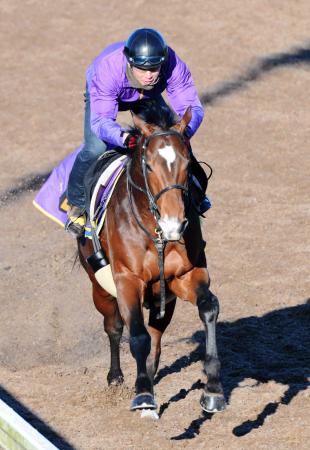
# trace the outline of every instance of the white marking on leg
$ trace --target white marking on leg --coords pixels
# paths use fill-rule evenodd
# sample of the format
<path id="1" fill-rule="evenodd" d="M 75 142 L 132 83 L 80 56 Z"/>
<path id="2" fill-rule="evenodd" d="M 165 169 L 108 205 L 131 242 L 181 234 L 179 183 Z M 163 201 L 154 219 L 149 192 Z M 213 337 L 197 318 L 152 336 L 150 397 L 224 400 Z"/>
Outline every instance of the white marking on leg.
<path id="1" fill-rule="evenodd" d="M 158 149 L 160 156 L 166 160 L 169 172 L 170 170 L 171 172 L 171 164 L 175 161 L 176 157 L 176 154 L 172 146 L 168 145 L 170 146 L 166 146 L 163 148 Z"/>
<path id="2" fill-rule="evenodd" d="M 143 409 L 141 411 L 141 418 L 149 418 L 154 420 L 158 420 L 160 418 L 155 410 L 151 410 Z"/>

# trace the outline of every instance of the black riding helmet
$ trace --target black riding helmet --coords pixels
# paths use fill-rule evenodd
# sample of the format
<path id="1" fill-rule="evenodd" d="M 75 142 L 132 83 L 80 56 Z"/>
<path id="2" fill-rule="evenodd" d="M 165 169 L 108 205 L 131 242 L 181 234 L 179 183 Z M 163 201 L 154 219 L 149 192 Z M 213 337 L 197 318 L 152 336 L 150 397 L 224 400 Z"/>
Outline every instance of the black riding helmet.
<path id="1" fill-rule="evenodd" d="M 125 44 L 124 53 L 129 63 L 129 64 L 142 69 L 155 68 L 161 65 L 167 59 L 167 45 L 160 33 L 153 29 L 149 28 L 141 28 L 136 30 L 130 35 Z"/>

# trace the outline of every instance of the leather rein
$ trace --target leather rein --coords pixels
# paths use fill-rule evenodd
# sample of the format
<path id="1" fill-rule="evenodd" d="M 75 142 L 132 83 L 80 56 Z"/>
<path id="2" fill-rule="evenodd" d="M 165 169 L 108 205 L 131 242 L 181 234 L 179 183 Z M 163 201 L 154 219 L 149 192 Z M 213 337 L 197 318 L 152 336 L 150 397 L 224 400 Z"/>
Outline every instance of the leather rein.
<path id="1" fill-rule="evenodd" d="M 184 142 L 183 136 L 175 130 L 169 130 L 165 131 L 156 131 L 146 138 L 142 145 L 141 164 L 144 184 L 145 188 L 137 185 L 133 180 L 131 176 L 130 171 L 132 165 L 132 161 L 131 159 L 127 166 L 127 190 L 131 211 L 138 225 L 153 242 L 158 254 L 160 277 L 160 311 L 156 318 L 161 319 L 165 316 L 165 306 L 166 300 L 164 270 L 164 252 L 167 241 L 163 236 L 163 233 L 158 222 L 161 217 L 157 202 L 163 194 L 173 189 L 178 189 L 184 192 L 184 195 L 188 197 L 189 193 L 188 182 L 186 185 L 178 184 L 172 184 L 167 186 L 154 195 L 151 191 L 148 180 L 146 154 L 148 146 L 151 140 L 159 136 L 176 136 Z M 149 208 L 156 222 L 157 226 L 155 230 L 157 237 L 154 237 L 146 228 L 142 222 L 138 218 L 133 205 L 132 190 L 133 187 L 145 194 L 148 200 Z"/>

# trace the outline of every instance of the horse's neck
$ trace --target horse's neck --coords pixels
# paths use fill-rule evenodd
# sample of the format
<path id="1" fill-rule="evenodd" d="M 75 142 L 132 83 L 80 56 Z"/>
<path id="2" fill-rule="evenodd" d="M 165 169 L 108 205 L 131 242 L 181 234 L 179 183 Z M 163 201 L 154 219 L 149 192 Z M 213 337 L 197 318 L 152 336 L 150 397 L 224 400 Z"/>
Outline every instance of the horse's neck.
<path id="1" fill-rule="evenodd" d="M 142 171 L 141 160 L 141 155 L 140 150 L 138 154 L 138 151 L 133 157 L 132 162 L 131 160 L 130 174 L 132 179 L 136 184 L 142 188 L 145 188 L 144 180 Z"/>
<path id="2" fill-rule="evenodd" d="M 144 221 L 148 221 L 147 228 L 148 228 L 150 221 L 156 229 L 156 223 L 152 213 L 150 211 L 148 198 L 146 192 L 146 188 L 141 165 L 141 154 L 139 155 L 135 155 L 131 163 L 131 166 L 129 171 L 131 179 L 134 184 L 132 186 L 129 182 L 130 196 L 129 202 L 130 200 L 133 209 L 138 212 L 139 220 L 145 225 Z M 140 190 L 142 188 L 143 192 Z"/>

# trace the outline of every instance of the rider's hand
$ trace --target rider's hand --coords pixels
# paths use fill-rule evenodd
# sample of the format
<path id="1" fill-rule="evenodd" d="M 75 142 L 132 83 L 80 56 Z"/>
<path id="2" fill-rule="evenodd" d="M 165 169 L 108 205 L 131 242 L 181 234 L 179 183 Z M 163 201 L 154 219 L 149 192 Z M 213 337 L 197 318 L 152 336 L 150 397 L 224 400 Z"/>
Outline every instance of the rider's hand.
<path id="1" fill-rule="evenodd" d="M 130 150 L 134 150 L 136 148 L 137 142 L 137 135 L 133 134 L 129 132 L 125 132 L 123 135 L 123 140 L 124 146 Z"/>

